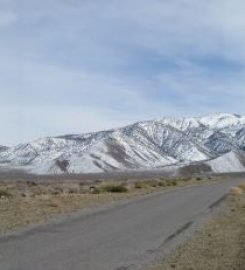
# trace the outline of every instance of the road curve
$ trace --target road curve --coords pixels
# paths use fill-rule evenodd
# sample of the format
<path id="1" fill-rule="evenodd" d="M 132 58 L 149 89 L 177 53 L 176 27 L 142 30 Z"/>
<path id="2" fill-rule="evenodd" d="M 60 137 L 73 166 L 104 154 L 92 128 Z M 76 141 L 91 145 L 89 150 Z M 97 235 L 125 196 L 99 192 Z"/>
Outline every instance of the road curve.
<path id="1" fill-rule="evenodd" d="M 175 238 L 195 224 L 218 204 L 235 184 L 238 184 L 241 180 L 230 180 L 208 185 L 184 188 L 141 197 L 127 202 L 120 202 L 108 207 L 94 210 L 89 213 L 78 215 L 70 219 L 66 219 L 60 222 L 38 227 L 15 235 L 0 238 L 0 270 L 102 270 L 112 270 L 143 269 L 143 265 L 151 260 L 154 254 L 160 248 L 168 247 Z"/>

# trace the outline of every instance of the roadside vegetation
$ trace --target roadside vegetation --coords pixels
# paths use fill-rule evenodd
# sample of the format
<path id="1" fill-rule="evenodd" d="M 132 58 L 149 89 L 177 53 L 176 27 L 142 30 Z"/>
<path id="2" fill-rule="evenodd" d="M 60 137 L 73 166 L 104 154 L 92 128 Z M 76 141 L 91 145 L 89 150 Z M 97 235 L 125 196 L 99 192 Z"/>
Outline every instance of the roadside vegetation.
<path id="1" fill-rule="evenodd" d="M 229 197 L 220 211 L 218 215 L 201 228 L 192 238 L 176 250 L 165 259 L 149 270 L 174 270 L 172 269 L 181 270 L 244 270 L 245 262 L 245 184 L 241 184 L 241 185 L 232 189 Z"/>
<path id="2" fill-rule="evenodd" d="M 64 183 L 40 183 L 33 181 L 22 181 L 13 183 L 9 182 L 0 182 L 0 235 L 2 235 L 19 228 L 25 227 L 29 225 L 42 222 L 46 222 L 51 218 L 61 215 L 71 213 L 86 208 L 93 208 L 108 203 L 137 196 L 169 189 L 191 185 L 207 184 L 215 181 L 218 179 L 206 178 L 199 179 L 195 178 L 184 178 L 174 179 L 156 178 L 158 179 L 135 180 L 113 181 L 109 182 L 105 181 L 98 181 L 93 184 L 62 182 Z"/>

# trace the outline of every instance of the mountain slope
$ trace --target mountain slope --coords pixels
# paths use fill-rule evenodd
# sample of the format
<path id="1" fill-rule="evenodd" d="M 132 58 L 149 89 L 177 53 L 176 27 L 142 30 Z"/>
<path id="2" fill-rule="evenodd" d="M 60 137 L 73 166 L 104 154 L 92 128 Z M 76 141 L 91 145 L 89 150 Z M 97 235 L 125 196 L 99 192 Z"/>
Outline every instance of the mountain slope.
<path id="1" fill-rule="evenodd" d="M 9 148 L 8 147 L 0 145 L 0 152 L 5 151 Z"/>
<path id="2" fill-rule="evenodd" d="M 0 163 L 6 167 L 16 167 L 39 174 L 80 173 L 103 172 L 119 170 L 133 170 L 163 168 L 170 165 L 177 165 L 190 164 L 194 162 L 209 160 L 214 160 L 225 155 L 230 152 L 245 152 L 245 117 L 231 114 L 216 114 L 203 117 L 195 118 L 165 118 L 154 121 L 146 121 L 133 124 L 122 128 L 99 132 L 79 135 L 69 135 L 45 138 L 0 151 Z"/>
<path id="3" fill-rule="evenodd" d="M 220 173 L 237 172 L 241 172 L 245 170 L 244 155 L 237 153 L 231 151 L 231 152 L 225 154 L 213 160 L 208 161 L 205 163 L 211 167 L 213 172 Z"/>

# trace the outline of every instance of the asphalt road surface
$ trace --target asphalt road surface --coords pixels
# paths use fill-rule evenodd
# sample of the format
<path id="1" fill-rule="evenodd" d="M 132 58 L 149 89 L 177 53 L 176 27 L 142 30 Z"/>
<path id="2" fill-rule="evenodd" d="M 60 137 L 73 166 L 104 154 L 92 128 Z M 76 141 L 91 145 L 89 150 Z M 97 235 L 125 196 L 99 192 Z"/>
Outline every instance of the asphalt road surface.
<path id="1" fill-rule="evenodd" d="M 154 258 L 159 250 L 168 249 L 176 240 L 180 241 L 187 232 L 217 206 L 221 202 L 232 186 L 238 184 L 242 180 L 228 180 L 217 184 L 178 189 L 174 191 L 163 192 L 146 196 L 125 202 L 118 202 L 113 205 L 94 210 L 44 226 L 40 226 L 11 236 L 0 238 L 0 270 L 111 270 L 144 269 L 144 265 Z"/>

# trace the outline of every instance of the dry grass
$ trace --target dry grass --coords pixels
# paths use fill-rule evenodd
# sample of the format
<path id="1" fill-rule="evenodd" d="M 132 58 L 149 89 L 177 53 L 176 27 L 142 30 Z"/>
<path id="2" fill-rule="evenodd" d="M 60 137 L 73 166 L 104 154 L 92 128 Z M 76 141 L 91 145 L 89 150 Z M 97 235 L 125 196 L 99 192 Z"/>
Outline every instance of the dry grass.
<path id="1" fill-rule="evenodd" d="M 230 197 L 221 212 L 217 217 L 210 221 L 199 231 L 194 235 L 192 239 L 180 247 L 169 256 L 157 265 L 151 268 L 151 270 L 168 270 L 172 269 L 181 270 L 245 270 L 245 260 L 245 184 L 232 188 Z"/>
<path id="2" fill-rule="evenodd" d="M 243 183 L 238 186 L 245 194 L 245 183 Z"/>
<path id="3" fill-rule="evenodd" d="M 172 179 L 168 179 L 161 178 L 157 179 L 143 180 L 134 182 L 134 188 L 137 189 L 144 189 L 165 188 L 169 188 L 177 186 L 181 187 L 182 186 L 190 185 L 195 184 L 201 184 L 201 183 L 205 184 L 210 181 L 207 180 L 209 179 L 203 179 L 203 181 L 198 180 L 195 178 L 186 178 Z M 212 179 L 212 182 L 214 182 L 214 179 Z"/>
<path id="4" fill-rule="evenodd" d="M 52 184 L 40 184 L 30 181 L 12 184 L 0 183 L 0 235 L 2 235 L 19 228 L 33 224 L 47 221 L 51 218 L 61 215 L 71 213 L 82 209 L 96 207 L 108 203 L 149 193 L 172 188 L 176 186 L 183 186 L 187 185 L 200 184 L 200 182 L 193 179 L 181 179 L 175 180 L 153 179 L 154 180 L 130 181 L 121 183 L 113 182 L 99 183 L 92 187 L 81 184 L 74 183 Z M 214 181 L 214 179 L 207 181 L 202 181 L 203 185 Z"/>
<path id="5" fill-rule="evenodd" d="M 109 193 L 93 194 L 87 190 L 82 189 L 74 190 L 74 187 L 52 186 L 41 186 L 39 185 L 31 188 L 26 186 L 24 190 L 19 187 L 9 186 L 6 188 L 9 192 L 11 191 L 12 196 L 0 199 L 0 235 L 31 224 L 49 220 L 49 219 L 58 215 L 67 214 L 82 209 L 95 207 L 100 205 L 118 200 L 127 198 L 134 195 L 133 193 L 128 194 L 126 193 Z"/>

